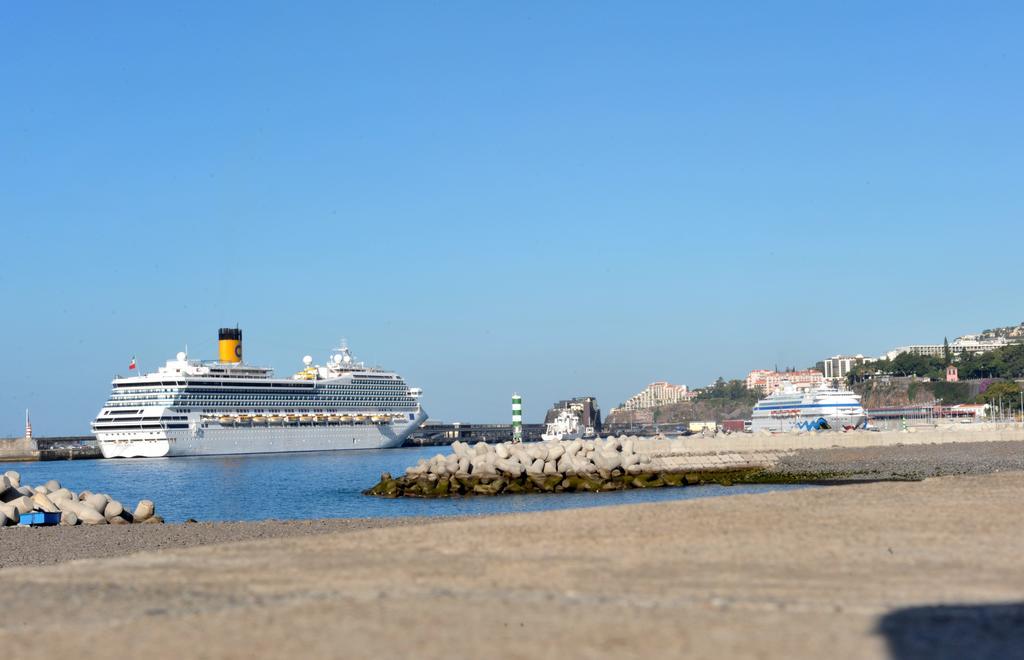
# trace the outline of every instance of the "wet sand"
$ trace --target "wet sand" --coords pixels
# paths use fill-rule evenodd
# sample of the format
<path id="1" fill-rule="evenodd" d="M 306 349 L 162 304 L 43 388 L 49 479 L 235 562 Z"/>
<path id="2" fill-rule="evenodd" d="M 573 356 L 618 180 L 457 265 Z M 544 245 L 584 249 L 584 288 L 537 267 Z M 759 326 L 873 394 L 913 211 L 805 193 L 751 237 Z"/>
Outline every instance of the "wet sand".
<path id="1" fill-rule="evenodd" d="M 1024 625 L 1024 472 L 934 478 L 919 482 L 875 483 L 688 501 L 475 518 L 228 543 L 0 571 L 0 590 L 8 604 L 0 624 L 0 645 L 10 657 L 259 657 L 292 655 L 311 657 L 478 657 L 542 658 L 633 656 L 748 657 L 1006 657 L 1020 652 Z M 41 618 L 55 625 L 53 634 L 37 638 L 24 633 Z"/>

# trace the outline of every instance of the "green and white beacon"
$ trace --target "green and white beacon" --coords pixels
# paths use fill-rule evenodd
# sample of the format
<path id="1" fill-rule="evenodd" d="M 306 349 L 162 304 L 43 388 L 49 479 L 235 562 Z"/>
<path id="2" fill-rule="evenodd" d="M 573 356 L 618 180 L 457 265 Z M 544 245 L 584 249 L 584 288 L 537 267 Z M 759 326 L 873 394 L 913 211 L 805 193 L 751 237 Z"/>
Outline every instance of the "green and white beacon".
<path id="1" fill-rule="evenodd" d="M 522 443 L 522 399 L 520 395 L 514 393 L 512 397 L 512 443 Z"/>

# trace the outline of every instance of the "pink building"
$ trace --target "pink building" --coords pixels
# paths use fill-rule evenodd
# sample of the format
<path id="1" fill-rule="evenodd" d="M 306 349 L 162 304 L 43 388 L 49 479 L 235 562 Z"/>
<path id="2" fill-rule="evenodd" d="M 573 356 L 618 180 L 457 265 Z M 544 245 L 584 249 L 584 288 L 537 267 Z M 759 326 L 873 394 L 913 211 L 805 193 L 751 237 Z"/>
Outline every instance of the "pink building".
<path id="1" fill-rule="evenodd" d="M 788 372 L 779 372 L 768 370 L 753 370 L 748 375 L 746 381 L 746 389 L 759 389 L 766 394 L 771 394 L 780 388 L 785 381 L 801 389 L 808 389 L 820 386 L 824 381 L 824 374 L 816 370 L 807 370 Z"/>
<path id="2" fill-rule="evenodd" d="M 946 382 L 958 382 L 958 368 L 953 365 L 948 365 L 946 371 Z"/>

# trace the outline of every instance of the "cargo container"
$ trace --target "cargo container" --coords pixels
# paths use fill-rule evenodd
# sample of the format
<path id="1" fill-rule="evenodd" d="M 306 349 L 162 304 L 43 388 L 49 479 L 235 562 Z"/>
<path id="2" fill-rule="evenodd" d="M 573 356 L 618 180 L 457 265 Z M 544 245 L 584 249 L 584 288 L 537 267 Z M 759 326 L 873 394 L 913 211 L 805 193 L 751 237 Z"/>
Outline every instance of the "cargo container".
<path id="1" fill-rule="evenodd" d="M 741 419 L 734 419 L 732 420 L 724 420 L 722 423 L 722 428 L 728 432 L 744 432 L 747 422 Z"/>

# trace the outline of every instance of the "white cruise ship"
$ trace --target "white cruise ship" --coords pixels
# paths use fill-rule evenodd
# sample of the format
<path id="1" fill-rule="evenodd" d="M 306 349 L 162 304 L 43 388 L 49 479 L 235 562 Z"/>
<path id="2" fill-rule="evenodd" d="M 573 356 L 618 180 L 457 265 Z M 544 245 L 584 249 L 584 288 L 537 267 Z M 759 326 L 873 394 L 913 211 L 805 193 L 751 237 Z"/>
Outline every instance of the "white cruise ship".
<path id="1" fill-rule="evenodd" d="M 182 352 L 155 372 L 139 376 L 114 378 L 111 396 L 91 425 L 104 458 L 117 458 L 239 454 L 386 448 L 401 446 L 406 438 L 428 418 L 418 402 L 421 390 L 409 387 L 397 373 L 369 367 L 353 359 L 346 345 L 334 350 L 325 366 L 313 365 L 311 356 L 304 357 L 304 368 L 290 378 L 275 378 L 271 369 L 242 363 L 241 330 L 230 327 L 219 332 L 219 361 L 192 361 Z"/>
<path id="2" fill-rule="evenodd" d="M 797 430 L 847 430 L 865 427 L 867 419 L 859 395 L 832 387 L 824 386 L 804 391 L 797 389 L 790 384 L 785 384 L 780 390 L 757 402 L 753 410 L 751 430 L 755 432 L 763 430 L 779 432 Z"/>

